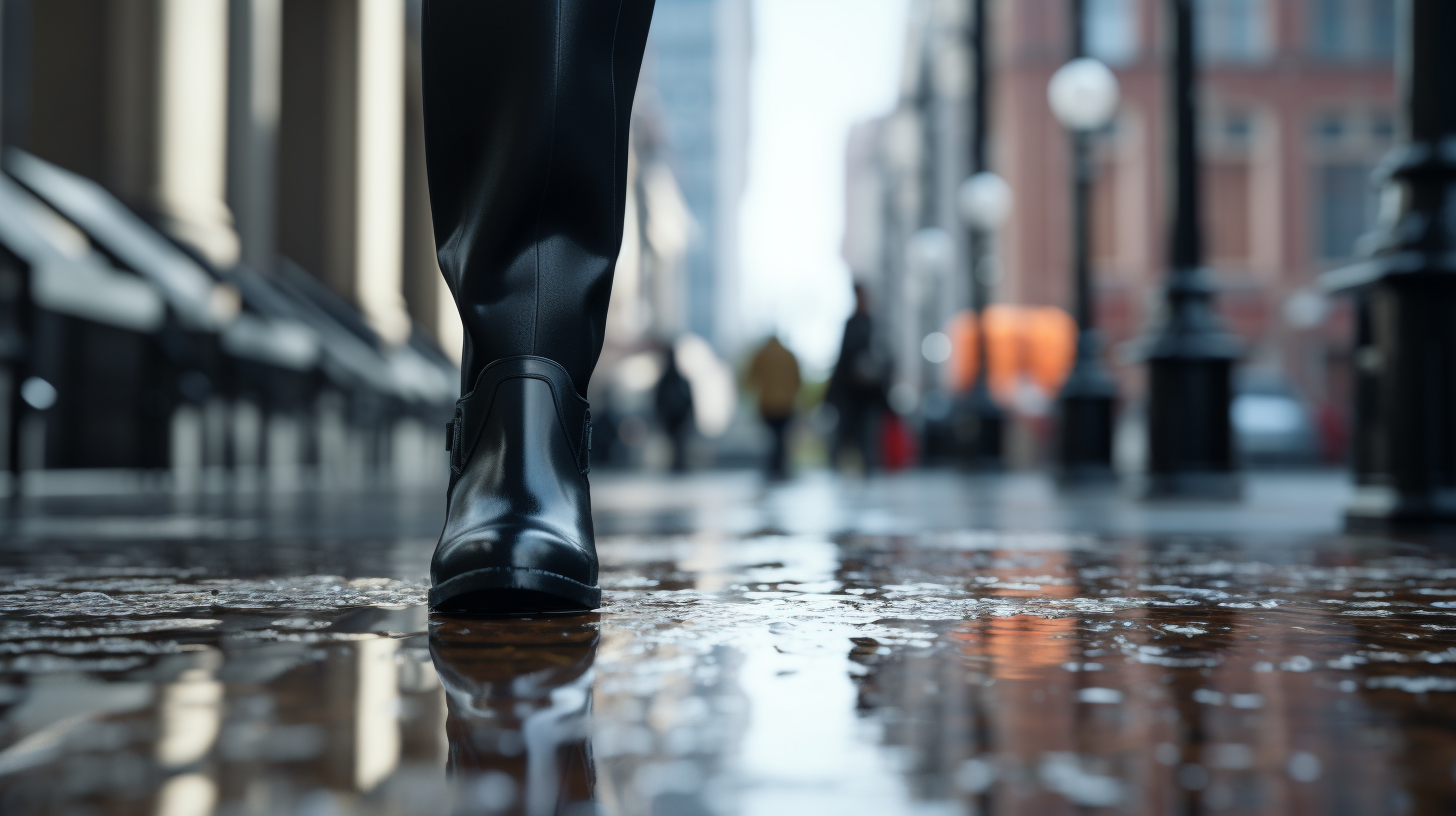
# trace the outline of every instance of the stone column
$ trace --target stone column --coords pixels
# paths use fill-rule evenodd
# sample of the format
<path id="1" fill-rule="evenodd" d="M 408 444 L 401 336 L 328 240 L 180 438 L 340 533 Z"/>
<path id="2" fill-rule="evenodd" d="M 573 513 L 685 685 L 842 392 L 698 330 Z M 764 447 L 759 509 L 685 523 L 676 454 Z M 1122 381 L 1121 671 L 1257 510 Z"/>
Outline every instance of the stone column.
<path id="1" fill-rule="evenodd" d="M 233 212 L 240 243 L 240 260 L 257 273 L 272 273 L 276 259 L 277 181 L 277 145 L 281 95 L 282 43 L 282 0 L 229 0 L 228 157 L 227 198 Z"/>
<path id="2" fill-rule="evenodd" d="M 237 261 L 237 239 L 225 197 L 226 181 L 228 20 L 226 0 L 31 0 L 27 15 L 17 15 L 30 29 L 30 55 L 23 65 L 7 65 L 12 69 L 25 68 L 26 109 L 11 111 L 21 122 L 6 136 L 40 157 L 95 180 L 216 265 L 227 268 Z"/>
<path id="3" fill-rule="evenodd" d="M 422 0 L 406 0 L 407 24 L 405 67 L 405 155 L 403 291 L 410 318 L 426 333 L 458 364 L 463 350 L 463 328 L 452 296 L 438 267 L 428 191 L 424 145 L 423 103 L 420 53 L 420 27 Z"/>
<path id="4" fill-rule="evenodd" d="M 227 160 L 228 0 L 158 0 L 157 49 L 151 57 L 157 61 L 156 170 L 153 195 L 163 228 L 195 248 L 216 267 L 232 267 L 239 258 L 238 238 L 232 227 L 232 216 L 225 201 Z"/>
<path id="5" fill-rule="evenodd" d="M 399 344 L 408 338 L 410 323 L 402 294 L 404 239 L 404 168 L 405 10 L 403 0 L 294 0 L 283 5 L 283 86 L 279 135 L 278 247 L 281 254 L 300 264 L 361 310 L 385 344 Z"/>

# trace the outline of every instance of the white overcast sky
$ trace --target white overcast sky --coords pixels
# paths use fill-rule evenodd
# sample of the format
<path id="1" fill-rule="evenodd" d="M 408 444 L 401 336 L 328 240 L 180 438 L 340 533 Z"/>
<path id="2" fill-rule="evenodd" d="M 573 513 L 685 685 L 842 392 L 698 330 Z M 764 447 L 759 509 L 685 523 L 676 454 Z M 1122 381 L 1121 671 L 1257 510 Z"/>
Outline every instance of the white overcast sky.
<path id="1" fill-rule="evenodd" d="M 747 187 L 743 204 L 741 311 L 743 336 L 754 340 L 777 328 L 782 339 L 816 374 L 823 374 L 836 357 L 842 324 L 852 308 L 848 270 L 838 253 L 843 229 L 844 150 L 849 128 L 854 122 L 888 112 L 894 106 L 909 0 L 754 0 L 754 41 Z"/>

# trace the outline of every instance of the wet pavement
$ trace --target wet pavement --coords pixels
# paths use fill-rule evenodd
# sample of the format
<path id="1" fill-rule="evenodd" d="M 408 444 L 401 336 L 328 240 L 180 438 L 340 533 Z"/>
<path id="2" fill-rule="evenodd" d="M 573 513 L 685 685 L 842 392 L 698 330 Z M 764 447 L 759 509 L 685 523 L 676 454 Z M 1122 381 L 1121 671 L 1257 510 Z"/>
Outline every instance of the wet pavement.
<path id="1" fill-rule="evenodd" d="M 925 473 L 859 483 L 812 475 L 769 490 L 748 474 L 677 478 L 606 476 L 595 481 L 606 605 L 590 615 L 504 620 L 431 619 L 421 604 L 441 503 L 434 493 L 61 497 L 26 502 L 0 522 L 0 814 L 265 814 L 745 814 L 1442 814 L 1456 812 L 1456 541 L 1342 534 L 1338 512 L 1347 492 L 1339 475 L 1257 475 L 1244 505 L 1142 505 L 1109 495 L 1061 499 L 1038 477 L 973 478 Z"/>

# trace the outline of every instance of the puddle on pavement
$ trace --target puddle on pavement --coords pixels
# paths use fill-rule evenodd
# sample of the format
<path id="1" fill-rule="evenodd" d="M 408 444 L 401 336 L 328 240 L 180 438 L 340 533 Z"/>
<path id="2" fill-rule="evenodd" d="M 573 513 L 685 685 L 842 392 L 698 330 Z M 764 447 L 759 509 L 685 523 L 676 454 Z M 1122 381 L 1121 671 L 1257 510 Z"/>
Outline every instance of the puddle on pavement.
<path id="1" fill-rule="evenodd" d="M 11 567 L 0 581 L 0 812 L 8 814 L 569 814 L 697 814 L 1451 813 L 1456 805 L 1456 553 L 1339 536 L 1256 544 L 1212 537 L 1121 538 L 990 532 L 815 536 L 763 531 L 753 536 L 614 534 L 602 542 L 607 605 L 599 614 L 520 620 L 429 619 L 422 582 L 355 574 L 242 579 L 240 566 L 182 569 L 138 555 L 136 567 L 88 566 L 74 555 Z M 427 554 L 428 543 L 370 545 Z"/>

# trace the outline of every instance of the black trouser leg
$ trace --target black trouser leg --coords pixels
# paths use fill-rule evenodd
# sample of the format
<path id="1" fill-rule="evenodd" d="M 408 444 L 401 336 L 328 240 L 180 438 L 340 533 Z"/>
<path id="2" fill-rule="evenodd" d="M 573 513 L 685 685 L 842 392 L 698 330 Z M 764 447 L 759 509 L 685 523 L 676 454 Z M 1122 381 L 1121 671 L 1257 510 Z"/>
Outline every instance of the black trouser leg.
<path id="1" fill-rule="evenodd" d="M 438 258 L 465 325 L 462 395 L 450 428 L 451 476 L 446 523 L 431 566 L 431 606 L 442 611 L 512 612 L 595 607 L 600 600 L 587 478 L 591 418 L 583 396 L 601 350 L 614 265 L 622 236 L 630 110 L 654 0 L 426 0 L 423 21 L 423 72 L 426 157 Z"/>
<path id="2" fill-rule="evenodd" d="M 688 471 L 688 463 L 689 425 L 685 422 L 668 428 L 668 434 L 671 445 L 671 470 L 676 473 L 682 473 Z"/>
<path id="3" fill-rule="evenodd" d="M 535 355 L 555 361 L 567 370 L 578 392 L 583 394 L 601 349 L 614 263 L 622 240 L 630 115 L 654 0 L 426 0 L 423 15 L 423 91 L 428 178 L 439 264 L 453 292 L 465 326 L 463 390 L 470 390 L 485 365 L 508 356 Z"/>

